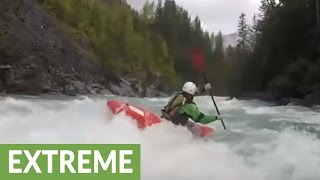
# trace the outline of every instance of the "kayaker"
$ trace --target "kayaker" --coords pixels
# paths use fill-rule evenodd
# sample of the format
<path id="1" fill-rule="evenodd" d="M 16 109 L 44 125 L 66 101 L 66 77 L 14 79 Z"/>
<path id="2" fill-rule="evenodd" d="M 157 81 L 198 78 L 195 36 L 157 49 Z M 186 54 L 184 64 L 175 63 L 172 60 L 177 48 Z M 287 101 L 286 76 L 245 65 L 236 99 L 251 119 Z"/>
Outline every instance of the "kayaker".
<path id="1" fill-rule="evenodd" d="M 211 85 L 208 82 L 203 88 L 199 89 L 196 86 L 193 82 L 186 82 L 183 86 L 182 91 L 174 95 L 167 104 L 162 111 L 162 118 L 164 118 L 170 121 L 174 124 L 176 125 L 180 125 L 189 127 L 194 125 L 194 123 L 208 124 L 215 121 L 219 120 L 223 119 L 219 116 L 210 115 L 206 115 L 199 110 L 197 106 L 194 102 L 193 99 L 195 95 L 203 93 L 204 91 L 208 91 L 211 89 Z M 191 119 L 192 121 L 189 120 Z"/>

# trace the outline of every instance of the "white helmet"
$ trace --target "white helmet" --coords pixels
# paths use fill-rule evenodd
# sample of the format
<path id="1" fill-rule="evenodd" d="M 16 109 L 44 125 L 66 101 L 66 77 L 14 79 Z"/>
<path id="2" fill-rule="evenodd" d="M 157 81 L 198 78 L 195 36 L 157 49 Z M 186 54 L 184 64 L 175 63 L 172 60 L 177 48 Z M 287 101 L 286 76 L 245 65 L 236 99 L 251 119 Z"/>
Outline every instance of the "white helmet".
<path id="1" fill-rule="evenodd" d="M 197 89 L 196 85 L 192 82 L 186 82 L 183 87 L 182 90 L 182 91 L 187 93 L 193 95 L 196 93 Z"/>

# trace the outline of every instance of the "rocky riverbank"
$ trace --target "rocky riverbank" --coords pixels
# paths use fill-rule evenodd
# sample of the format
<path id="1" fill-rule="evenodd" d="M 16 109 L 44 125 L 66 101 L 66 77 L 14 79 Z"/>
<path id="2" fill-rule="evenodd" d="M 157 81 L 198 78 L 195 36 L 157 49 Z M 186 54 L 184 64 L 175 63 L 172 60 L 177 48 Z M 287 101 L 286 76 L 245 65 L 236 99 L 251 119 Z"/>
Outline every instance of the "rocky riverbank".
<path id="1" fill-rule="evenodd" d="M 164 96 L 165 94 L 149 87 L 134 86 L 123 78 L 116 77 L 103 71 L 100 65 L 86 52 L 77 45 L 65 32 L 55 19 L 46 12 L 41 7 L 36 1 L 30 0 L 2 0 L 0 8 L 0 92 L 3 94 L 24 94 L 28 95 L 51 94 L 63 94 L 67 95 L 90 94 L 114 94 L 126 96 Z"/>
<path id="2" fill-rule="evenodd" d="M 267 91 L 263 92 L 251 92 L 245 93 L 238 97 L 236 98 L 244 100 L 257 99 L 264 101 L 273 102 L 276 104 L 274 105 L 292 105 L 305 106 L 310 107 L 316 105 L 320 105 L 320 93 L 315 93 L 309 94 L 305 96 L 302 98 L 285 98 L 281 96 L 277 96 L 273 93 L 270 91 Z"/>

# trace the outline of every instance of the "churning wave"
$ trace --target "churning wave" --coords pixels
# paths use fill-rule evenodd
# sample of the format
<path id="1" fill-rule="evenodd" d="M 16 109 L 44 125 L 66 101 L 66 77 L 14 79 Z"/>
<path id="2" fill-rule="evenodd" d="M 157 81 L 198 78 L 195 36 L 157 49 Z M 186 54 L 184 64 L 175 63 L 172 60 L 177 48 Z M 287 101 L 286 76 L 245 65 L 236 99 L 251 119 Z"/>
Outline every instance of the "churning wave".
<path id="1" fill-rule="evenodd" d="M 141 144 L 141 157 L 142 179 L 173 179 L 178 180 L 195 179 L 210 180 L 214 179 L 227 180 L 237 180 L 242 179 L 251 180 L 302 180 L 315 180 L 320 179 L 320 121 L 320 114 L 318 110 L 292 106 L 284 106 L 272 107 L 267 103 L 256 100 L 252 101 L 231 100 L 227 101 L 221 97 L 217 97 L 217 103 L 225 119 L 227 131 L 223 130 L 221 123 L 217 122 L 211 124 L 216 130 L 216 136 L 208 140 L 194 139 L 184 127 L 175 127 L 166 122 L 142 131 L 138 130 L 132 120 L 123 114 L 113 117 L 106 107 L 106 99 L 119 97 L 113 96 L 111 97 L 85 97 L 73 99 L 56 99 L 4 97 L 0 101 L 0 143 L 120 143 L 127 144 L 136 143 Z M 158 114 L 168 99 L 147 98 L 143 99 L 121 97 L 120 99 L 145 106 Z M 207 113 L 216 114 L 212 101 L 207 97 L 202 97 L 195 99 L 201 109 Z"/>

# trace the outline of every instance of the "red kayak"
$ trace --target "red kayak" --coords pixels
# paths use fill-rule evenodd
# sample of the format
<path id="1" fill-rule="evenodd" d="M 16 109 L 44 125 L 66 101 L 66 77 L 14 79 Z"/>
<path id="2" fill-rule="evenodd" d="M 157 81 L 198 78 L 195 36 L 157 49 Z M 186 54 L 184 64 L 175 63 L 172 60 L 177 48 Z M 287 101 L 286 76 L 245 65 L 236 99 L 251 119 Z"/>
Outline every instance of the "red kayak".
<path id="1" fill-rule="evenodd" d="M 131 105 L 125 102 L 124 102 L 117 100 L 110 100 L 107 102 L 107 106 L 111 111 L 114 115 L 124 112 L 125 114 L 135 120 L 139 129 L 144 129 L 146 128 L 160 123 L 164 121 L 156 114 L 142 107 L 135 105 Z M 188 129 L 196 136 L 205 137 L 207 137 L 212 136 L 214 134 L 214 130 L 212 128 L 197 124 L 191 128 Z"/>
<path id="2" fill-rule="evenodd" d="M 114 115 L 123 112 L 125 112 L 127 116 L 129 116 L 138 122 L 137 123 L 138 128 L 143 129 L 149 126 L 151 126 L 155 124 L 161 123 L 161 118 L 157 115 L 141 107 L 130 105 L 128 103 L 119 101 L 117 100 L 109 100 L 107 103 L 107 105 Z"/>

